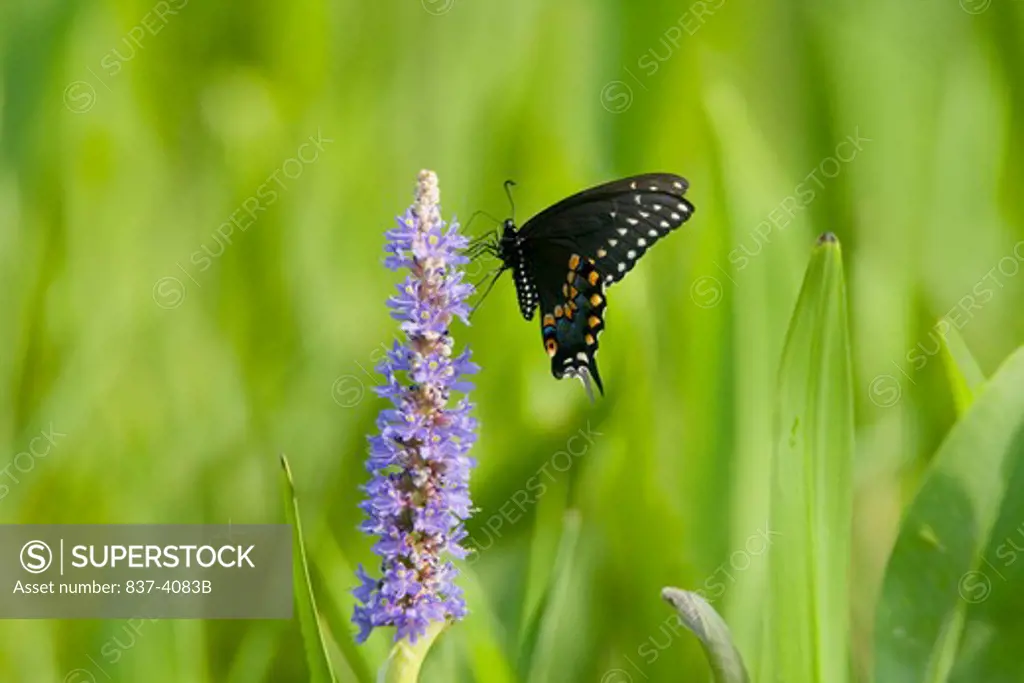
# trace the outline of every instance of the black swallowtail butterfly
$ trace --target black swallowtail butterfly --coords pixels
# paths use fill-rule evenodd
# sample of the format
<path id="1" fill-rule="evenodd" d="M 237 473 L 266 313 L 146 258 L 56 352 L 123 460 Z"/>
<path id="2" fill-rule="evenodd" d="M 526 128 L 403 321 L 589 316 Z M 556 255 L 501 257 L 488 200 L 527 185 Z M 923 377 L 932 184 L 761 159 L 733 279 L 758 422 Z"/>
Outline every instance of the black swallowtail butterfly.
<path id="1" fill-rule="evenodd" d="M 672 174 L 654 173 L 620 179 L 582 191 L 559 202 L 533 217 L 518 230 L 513 219 L 505 220 L 501 236 L 494 235 L 470 249 L 473 256 L 485 251 L 499 258 L 502 265 L 494 280 L 507 269 L 513 272 L 520 310 L 526 320 L 532 319 L 538 306 L 541 312 L 541 330 L 545 348 L 551 359 L 554 378 L 579 377 L 591 398 L 590 376 L 603 395 L 603 387 L 595 360 L 600 332 L 604 329 L 604 313 L 607 303 L 605 288 L 621 280 L 652 245 L 691 217 L 695 208 L 684 196 L 689 184 L 684 178 Z"/>

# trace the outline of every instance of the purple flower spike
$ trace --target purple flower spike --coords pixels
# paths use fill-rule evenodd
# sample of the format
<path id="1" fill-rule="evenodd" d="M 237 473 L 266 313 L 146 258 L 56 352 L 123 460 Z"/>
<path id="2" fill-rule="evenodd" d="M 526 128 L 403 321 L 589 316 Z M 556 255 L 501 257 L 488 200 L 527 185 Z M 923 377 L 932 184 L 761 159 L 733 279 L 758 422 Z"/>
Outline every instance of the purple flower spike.
<path id="1" fill-rule="evenodd" d="M 360 604 L 355 607 L 353 619 L 360 629 L 356 639 L 362 643 L 376 627 L 396 626 L 395 640 L 409 639 L 413 643 L 426 632 L 429 622 L 460 619 L 467 613 L 461 590 L 453 583 L 458 572 L 446 556 L 461 558 L 467 554 L 459 542 L 467 536 L 462 522 L 471 514 L 468 477 L 474 461 L 466 455 L 475 440 L 476 421 L 469 415 L 472 406 L 465 397 L 449 408 L 450 391 L 465 392 L 471 387 L 462 377 L 479 369 L 469 359 L 468 350 L 454 356 L 449 327 L 455 317 L 467 322 L 467 299 L 474 291 L 457 268 L 468 261 L 462 254 L 468 243 L 453 224 L 447 229 L 440 215 L 438 181 L 433 171 L 420 172 L 414 205 L 398 220 L 398 228 L 388 232 L 385 265 L 393 271 L 403 267 L 410 272 L 387 304 L 409 339 L 404 346 L 396 344 L 377 368 L 386 378 L 378 393 L 394 405 L 382 411 L 377 421 L 380 434 L 371 438 L 367 467 L 373 474 L 361 507 L 368 516 L 360 528 L 378 538 L 373 551 L 382 558 L 380 579 L 369 576 L 360 566 L 357 575 L 361 585 L 352 591 Z"/>

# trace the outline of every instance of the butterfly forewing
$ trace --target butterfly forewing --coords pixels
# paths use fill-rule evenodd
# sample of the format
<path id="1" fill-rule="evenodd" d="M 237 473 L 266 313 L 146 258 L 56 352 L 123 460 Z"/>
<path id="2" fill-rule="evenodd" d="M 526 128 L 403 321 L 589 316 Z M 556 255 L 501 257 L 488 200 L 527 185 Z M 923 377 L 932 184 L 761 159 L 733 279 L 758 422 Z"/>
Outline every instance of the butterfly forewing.
<path id="1" fill-rule="evenodd" d="M 606 283 L 611 285 L 621 279 L 653 244 L 690 218 L 695 208 L 683 197 L 688 187 L 686 180 L 673 174 L 647 174 L 615 181 L 589 189 L 563 200 L 529 220 L 523 227 L 520 233 L 526 243 L 536 247 L 533 251 L 542 251 L 547 243 L 558 243 L 577 252 L 587 258 L 593 258 Z"/>

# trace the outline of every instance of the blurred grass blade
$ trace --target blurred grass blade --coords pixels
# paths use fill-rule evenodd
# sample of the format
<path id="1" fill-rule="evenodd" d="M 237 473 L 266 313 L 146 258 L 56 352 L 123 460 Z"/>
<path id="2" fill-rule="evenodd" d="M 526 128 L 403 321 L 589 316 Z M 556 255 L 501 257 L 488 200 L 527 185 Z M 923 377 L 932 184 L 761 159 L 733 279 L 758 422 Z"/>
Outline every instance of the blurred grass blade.
<path id="1" fill-rule="evenodd" d="M 224 683 L 249 683 L 266 680 L 281 646 L 282 641 L 277 630 L 272 628 L 261 628 L 248 631 L 244 637 L 235 648 L 232 664 L 226 676 L 217 678 Z"/>
<path id="2" fill-rule="evenodd" d="M 573 575 L 574 560 L 580 533 L 581 519 L 578 510 L 568 510 L 563 519 L 563 532 L 551 577 L 551 582 L 538 610 L 535 625 L 531 626 L 524 644 L 525 650 L 519 661 L 529 665 L 523 669 L 529 672 L 527 679 L 528 683 L 546 683 L 564 680 L 560 673 L 564 670 L 559 661 L 560 654 L 554 646 L 565 601 Z"/>
<path id="3" fill-rule="evenodd" d="M 500 640 L 502 625 L 500 620 L 491 607 L 488 594 L 475 571 L 470 567 L 462 567 L 460 571 L 460 579 L 465 591 L 466 600 L 471 609 L 464 622 L 457 629 L 460 637 L 464 639 L 468 653 L 468 664 L 472 671 L 473 679 L 476 683 L 514 683 L 518 680 L 513 667 L 503 649 Z"/>
<path id="4" fill-rule="evenodd" d="M 283 472 L 282 477 L 282 487 L 287 521 L 293 528 L 293 586 L 299 621 L 308 664 L 311 683 L 332 683 L 336 680 L 327 653 L 312 589 L 302 533 L 302 529 L 292 473 L 286 456 L 282 454 L 280 459 Z"/>
<path id="5" fill-rule="evenodd" d="M 770 557 L 771 588 L 766 657 L 771 657 L 772 679 L 808 683 L 844 683 L 848 678 L 848 571 L 851 533 L 853 426 L 851 367 L 844 280 L 840 245 L 832 234 L 818 238 L 790 325 L 780 368 L 773 469 L 771 525 L 780 538 L 779 546 Z"/>
<path id="6" fill-rule="evenodd" d="M 1024 637 L 1019 607 L 1024 603 L 1024 563 L 1017 563 L 1024 501 L 1019 492 L 1024 484 L 1024 349 L 1020 349 L 1000 368 L 941 445 L 918 493 L 905 514 L 886 572 L 876 617 L 875 642 L 875 681 L 917 682 L 1024 681 L 1024 664 L 1016 654 Z"/>
<path id="7" fill-rule="evenodd" d="M 942 340 L 942 359 L 947 378 L 949 382 L 956 407 L 958 416 L 965 414 L 975 398 L 982 389 L 985 379 L 980 367 L 956 329 L 948 319 L 942 318 L 937 325 L 947 328 L 940 336 Z"/>
<path id="8" fill-rule="evenodd" d="M 729 458 L 696 459 L 688 477 L 698 484 L 687 494 L 693 501 L 690 515 L 706 509 L 721 509 L 723 499 L 730 502 L 712 525 L 705 522 L 686 529 L 687 537 L 694 539 L 697 553 L 714 549 L 715 556 L 695 557 L 713 567 L 725 554 L 745 543 L 753 529 L 762 528 L 770 514 L 771 448 L 774 426 L 772 409 L 776 399 L 779 360 L 807 257 L 807 244 L 815 237 L 810 224 L 812 203 L 788 212 L 779 222 L 766 215 L 767 208 L 795 204 L 793 169 L 783 160 L 776 136 L 764 128 L 755 97 L 735 82 L 733 67 L 719 55 L 705 60 L 707 116 L 719 151 L 716 163 L 722 210 L 703 215 L 698 240 L 713 247 L 696 262 L 715 264 L 709 275 L 719 278 L 723 302 L 711 311 L 703 310 L 688 338 L 703 341 L 708 346 L 689 358 L 695 393 L 686 398 L 695 406 L 686 410 L 689 431 L 706 432 L 705 443 L 692 442 L 691 449 L 722 448 Z M 761 671 L 764 623 L 769 581 L 769 563 L 755 562 L 743 572 L 743 579 L 728 588 L 728 600 L 720 606 L 752 673 Z M 723 310 L 727 311 L 719 329 L 708 325 Z M 729 369 L 727 376 L 717 374 L 716 361 Z M 707 386 L 720 386 L 725 390 L 708 395 Z"/>
<path id="9" fill-rule="evenodd" d="M 322 599 L 318 606 L 319 622 L 325 627 L 328 646 L 336 645 L 343 664 L 348 667 L 349 672 L 339 666 L 336 675 L 344 681 L 348 672 L 358 683 L 370 683 L 375 679 L 367 661 L 383 661 L 387 653 L 386 645 L 377 650 L 381 639 L 371 638 L 360 645 L 354 641 L 351 614 L 356 600 L 346 586 L 355 574 L 355 569 L 343 554 L 336 541 L 319 545 L 316 560 L 310 564 L 310 576 Z M 333 661 L 338 664 L 338 656 Z"/>
<path id="10" fill-rule="evenodd" d="M 537 626 L 552 584 L 552 580 L 562 539 L 562 525 L 567 509 L 567 502 L 570 498 L 568 478 L 547 483 L 545 495 L 539 498 L 535 508 L 535 517 L 530 541 L 526 582 L 522 603 L 523 609 L 517 635 L 517 648 L 521 657 L 533 649 L 529 639 L 535 638 Z"/>
<path id="11" fill-rule="evenodd" d="M 728 626 L 714 608 L 698 594 L 676 588 L 669 587 L 662 589 L 662 598 L 675 608 L 682 623 L 697 636 L 701 643 L 713 672 L 715 683 L 749 683 L 749 677 L 741 656 L 734 644 Z"/>
<path id="12" fill-rule="evenodd" d="M 403 640 L 395 644 L 378 677 L 379 683 L 416 683 L 419 677 L 419 672 L 428 653 L 437 638 L 448 625 L 443 622 L 433 622 L 428 628 L 425 635 L 417 639 L 416 643 L 412 644 Z"/>

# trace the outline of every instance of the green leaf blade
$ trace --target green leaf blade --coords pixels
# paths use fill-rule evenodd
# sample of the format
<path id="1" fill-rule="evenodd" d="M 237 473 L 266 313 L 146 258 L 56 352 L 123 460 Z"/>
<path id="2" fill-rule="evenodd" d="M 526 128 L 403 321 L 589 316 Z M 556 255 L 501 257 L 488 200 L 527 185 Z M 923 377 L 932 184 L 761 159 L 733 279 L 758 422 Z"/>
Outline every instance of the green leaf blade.
<path id="1" fill-rule="evenodd" d="M 772 481 L 771 524 L 781 541 L 770 557 L 771 588 L 766 656 L 775 680 L 839 683 L 848 681 L 848 573 L 852 511 L 853 407 L 850 350 L 847 322 L 845 285 L 840 246 L 833 234 L 820 237 L 812 256 L 790 326 L 780 368 Z"/>
<path id="2" fill-rule="evenodd" d="M 282 468 L 282 490 L 287 523 L 293 527 L 293 587 L 301 632 L 305 648 L 311 683 L 335 683 L 336 679 L 326 649 L 326 644 L 320 624 L 314 595 L 312 589 L 303 539 L 301 522 L 292 474 L 287 458 L 282 454 L 280 460 Z"/>
<path id="3" fill-rule="evenodd" d="M 985 379 L 980 367 L 955 327 L 949 319 L 943 317 L 936 326 L 945 329 L 940 335 L 942 340 L 942 349 L 941 358 L 954 400 L 958 417 L 965 414 L 984 385 Z"/>

